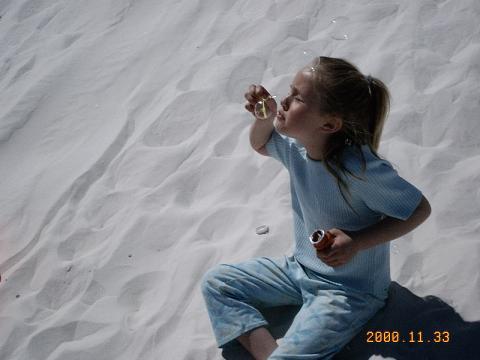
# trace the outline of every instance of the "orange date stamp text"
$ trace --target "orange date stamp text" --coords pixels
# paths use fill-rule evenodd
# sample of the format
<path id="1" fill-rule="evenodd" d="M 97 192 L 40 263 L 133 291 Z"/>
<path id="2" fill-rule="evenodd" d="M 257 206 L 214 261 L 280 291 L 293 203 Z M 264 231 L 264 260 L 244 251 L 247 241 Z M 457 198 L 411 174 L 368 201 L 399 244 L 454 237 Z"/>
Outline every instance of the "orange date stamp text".
<path id="1" fill-rule="evenodd" d="M 420 331 L 409 331 L 405 334 L 403 334 L 399 331 L 389 330 L 376 331 L 370 330 L 366 332 L 365 341 L 368 343 L 449 343 L 451 340 L 451 336 L 449 331 L 444 331 L 440 330 L 427 333 Z"/>

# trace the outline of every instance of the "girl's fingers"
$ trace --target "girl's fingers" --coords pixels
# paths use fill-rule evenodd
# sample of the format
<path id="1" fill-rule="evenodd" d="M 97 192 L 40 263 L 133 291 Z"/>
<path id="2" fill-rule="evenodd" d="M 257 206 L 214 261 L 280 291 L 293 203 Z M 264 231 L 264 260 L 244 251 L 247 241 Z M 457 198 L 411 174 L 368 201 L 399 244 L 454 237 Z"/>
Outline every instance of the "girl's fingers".
<path id="1" fill-rule="evenodd" d="M 253 113 L 254 109 L 254 105 L 248 102 L 245 105 L 245 109 L 250 112 Z"/>
<path id="2" fill-rule="evenodd" d="M 250 103 L 254 103 L 257 102 L 255 95 L 256 87 L 256 85 L 250 85 L 247 92 L 244 94 L 244 98 Z"/>
<path id="3" fill-rule="evenodd" d="M 253 84 L 249 86 L 248 90 L 244 95 L 246 99 L 250 102 L 257 102 L 261 100 L 266 99 L 270 97 L 270 94 L 263 86 L 259 85 L 255 85 Z"/>
<path id="4" fill-rule="evenodd" d="M 275 114 L 277 110 L 277 106 L 275 101 L 264 87 L 260 85 L 250 85 L 248 91 L 243 95 L 247 101 L 244 106 L 247 111 L 255 115 L 255 107 L 257 103 L 261 101 L 266 100 L 264 104 L 268 107 L 272 114 Z"/>
<path id="5" fill-rule="evenodd" d="M 259 85 L 257 85 L 255 90 L 255 94 L 258 99 L 259 100 L 263 99 L 267 99 L 270 95 L 269 93 L 263 86 Z"/>
<path id="6" fill-rule="evenodd" d="M 345 260 L 341 258 L 337 258 L 335 259 L 331 259 L 323 261 L 328 265 L 331 266 L 336 266 L 341 265 L 345 263 Z"/>
<path id="7" fill-rule="evenodd" d="M 341 261 L 341 258 L 337 255 L 339 254 L 334 253 L 327 255 L 324 254 L 326 253 L 318 252 L 317 250 L 317 257 L 319 257 L 322 261 L 327 262 L 337 261 Z"/>
<path id="8" fill-rule="evenodd" d="M 328 232 L 333 235 L 336 236 L 341 235 L 342 233 L 342 231 L 338 229 L 334 228 L 330 229 L 326 232 Z"/>
<path id="9" fill-rule="evenodd" d="M 326 249 L 322 250 L 317 250 L 317 254 L 319 255 L 323 258 L 328 259 L 332 258 L 332 256 L 335 256 L 338 252 L 338 250 L 331 250 Z"/>
<path id="10" fill-rule="evenodd" d="M 244 94 L 246 100 L 250 103 L 256 103 L 258 101 L 254 95 L 254 92 L 247 92 L 246 94 L 245 92 L 245 96 Z"/>

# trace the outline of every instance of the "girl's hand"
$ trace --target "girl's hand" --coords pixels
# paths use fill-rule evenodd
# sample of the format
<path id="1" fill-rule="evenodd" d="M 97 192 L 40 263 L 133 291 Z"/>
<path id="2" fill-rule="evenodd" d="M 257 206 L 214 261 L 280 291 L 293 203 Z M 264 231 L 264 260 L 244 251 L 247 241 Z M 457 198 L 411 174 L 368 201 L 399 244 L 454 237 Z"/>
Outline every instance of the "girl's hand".
<path id="1" fill-rule="evenodd" d="M 325 263 L 330 266 L 334 267 L 346 264 L 348 262 L 354 257 L 359 250 L 358 249 L 355 242 L 346 234 L 342 231 L 334 228 L 327 231 L 333 235 L 333 243 L 330 247 L 325 249 L 321 251 L 317 250 L 317 257 L 321 259 Z"/>
<path id="2" fill-rule="evenodd" d="M 251 113 L 255 116 L 255 105 L 262 100 L 266 100 L 265 104 L 271 112 L 270 119 L 272 119 L 275 117 L 277 110 L 277 105 L 275 100 L 271 96 L 269 92 L 262 86 L 253 84 L 249 87 L 248 91 L 244 94 L 246 101 L 245 105 L 245 109 Z"/>

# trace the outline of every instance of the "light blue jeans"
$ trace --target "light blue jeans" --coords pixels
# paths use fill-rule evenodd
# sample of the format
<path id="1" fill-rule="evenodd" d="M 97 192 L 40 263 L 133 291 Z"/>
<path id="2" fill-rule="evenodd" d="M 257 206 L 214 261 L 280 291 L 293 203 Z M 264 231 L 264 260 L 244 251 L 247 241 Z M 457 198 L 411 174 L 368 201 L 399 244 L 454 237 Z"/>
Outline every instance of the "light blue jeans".
<path id="1" fill-rule="evenodd" d="M 215 337 L 219 348 L 243 334 L 255 328 L 268 325 L 258 308 L 285 305 L 302 305 L 278 347 L 270 356 L 271 360 L 310 359 L 330 359 L 344 347 L 361 329 L 363 325 L 385 305 L 385 301 L 366 293 L 357 292 L 325 279 L 318 274 L 302 266 L 293 255 L 276 258 L 261 257 L 234 264 L 220 264 L 207 271 L 202 280 L 202 291 Z"/>

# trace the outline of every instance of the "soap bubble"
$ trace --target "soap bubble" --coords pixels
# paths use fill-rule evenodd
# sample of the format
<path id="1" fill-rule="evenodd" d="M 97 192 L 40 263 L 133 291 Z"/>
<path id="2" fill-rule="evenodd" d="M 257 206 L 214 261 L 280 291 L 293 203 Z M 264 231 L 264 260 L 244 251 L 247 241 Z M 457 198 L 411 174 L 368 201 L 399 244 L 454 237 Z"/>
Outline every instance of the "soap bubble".
<path id="1" fill-rule="evenodd" d="M 256 103 L 254 109 L 254 113 L 257 118 L 264 120 L 269 118 L 273 115 L 273 111 L 270 106 L 269 107 L 267 103 L 270 99 L 274 99 L 277 97 L 275 96 L 269 96 L 268 98 L 264 99 L 261 100 Z"/>
<path id="2" fill-rule="evenodd" d="M 306 61 L 313 59 L 314 55 L 315 56 L 313 51 L 309 49 L 304 49 L 302 52 L 302 54 L 305 60 L 308 60 Z"/>
<path id="3" fill-rule="evenodd" d="M 313 50 L 308 49 L 304 49 L 303 51 L 302 49 L 302 58 L 300 62 L 302 64 L 310 64 L 317 55 Z"/>
<path id="4" fill-rule="evenodd" d="M 340 16 L 331 20 L 330 27 L 330 37 L 335 40 L 347 40 L 350 38 L 349 37 L 346 31 L 346 27 L 350 19 L 348 17 L 344 16 Z"/>

